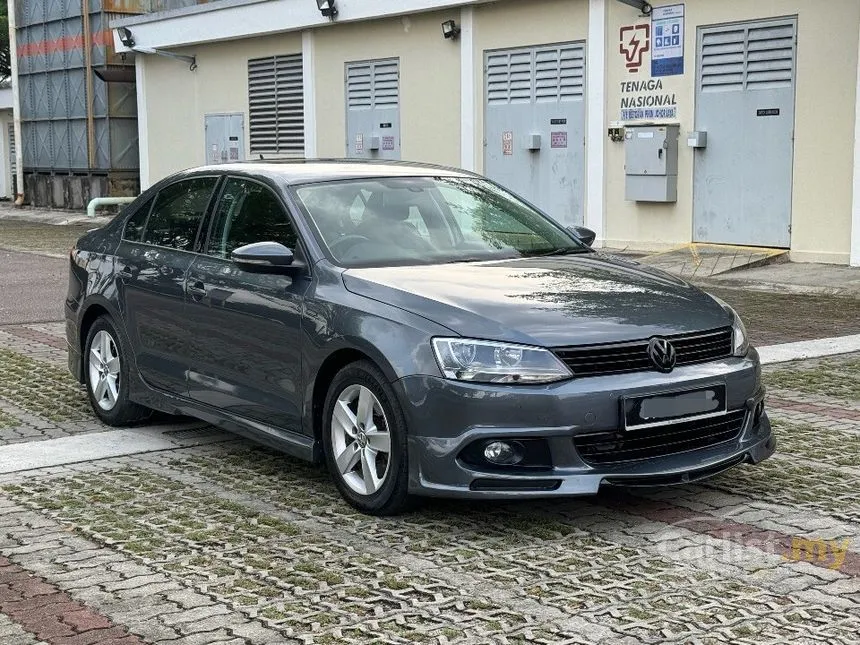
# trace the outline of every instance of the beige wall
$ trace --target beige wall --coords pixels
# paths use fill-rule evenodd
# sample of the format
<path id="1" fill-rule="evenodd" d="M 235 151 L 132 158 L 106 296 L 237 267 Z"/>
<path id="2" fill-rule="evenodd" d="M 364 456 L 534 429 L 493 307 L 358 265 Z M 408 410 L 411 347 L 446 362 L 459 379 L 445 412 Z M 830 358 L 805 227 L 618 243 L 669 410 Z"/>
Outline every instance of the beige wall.
<path id="1" fill-rule="evenodd" d="M 588 30 L 588 0 L 506 0 L 501 2 L 475 6 L 474 14 L 475 108 L 475 130 L 476 170 L 482 172 L 484 161 L 483 117 L 484 113 L 484 52 L 488 50 L 577 41 L 585 41 Z"/>
<path id="2" fill-rule="evenodd" d="M 405 160 L 429 162 L 459 166 L 460 116 L 460 52 L 458 43 L 442 38 L 441 23 L 446 20 L 459 18 L 459 11 L 422 14 L 367 23 L 335 25 L 314 31 L 315 50 L 318 153 L 320 157 L 343 157 L 346 153 L 345 63 L 382 58 L 400 58 L 400 103 L 401 157 Z"/>
<path id="3" fill-rule="evenodd" d="M 793 180 L 792 257 L 797 260 L 847 263 L 850 237 L 853 158 L 852 126 L 854 118 L 860 4 L 855 0 L 828 0 L 826 10 L 821 0 L 721 0 L 686 0 L 685 75 L 663 78 L 665 91 L 677 94 L 681 139 L 679 149 L 678 203 L 674 204 L 636 204 L 624 200 L 624 143 L 608 143 L 606 158 L 606 236 L 608 246 L 660 250 L 692 241 L 693 183 L 693 151 L 686 146 L 685 134 L 694 128 L 697 26 L 798 15 L 798 34 L 795 147 Z M 620 120 L 621 80 L 649 79 L 650 58 L 646 55 L 642 70 L 637 74 L 628 73 L 618 49 L 619 27 L 648 21 L 644 18 L 637 19 L 635 11 L 619 2 L 610 2 L 607 29 L 607 121 Z M 652 3 L 657 7 L 676 3 L 668 1 Z"/>
<path id="4" fill-rule="evenodd" d="M 148 129 L 150 185 L 173 172 L 205 163 L 205 150 L 204 115 L 209 113 L 242 112 L 245 116 L 245 154 L 249 151 L 247 59 L 268 56 L 301 53 L 301 34 L 284 34 L 275 36 L 196 46 L 180 53 L 196 54 L 198 67 L 192 73 L 184 62 L 147 54 L 145 64 L 146 120 Z"/>

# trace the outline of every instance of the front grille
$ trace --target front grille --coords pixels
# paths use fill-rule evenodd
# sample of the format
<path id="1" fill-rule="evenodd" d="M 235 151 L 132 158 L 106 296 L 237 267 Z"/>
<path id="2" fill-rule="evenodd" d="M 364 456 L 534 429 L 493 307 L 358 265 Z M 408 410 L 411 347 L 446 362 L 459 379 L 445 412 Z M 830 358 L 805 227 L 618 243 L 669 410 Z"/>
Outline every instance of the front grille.
<path id="1" fill-rule="evenodd" d="M 574 445 L 582 459 L 589 464 L 599 465 L 640 460 L 665 456 L 713 446 L 737 438 L 743 428 L 746 410 L 737 410 L 720 417 L 675 423 L 641 430 L 605 432 L 574 437 Z"/>
<path id="2" fill-rule="evenodd" d="M 578 376 L 591 376 L 615 374 L 652 370 L 655 368 L 647 353 L 649 339 L 608 344 L 553 348 L 554 353 Z M 676 366 L 705 362 L 729 357 L 732 353 L 733 339 L 731 326 L 715 330 L 695 333 L 663 336 L 675 346 L 677 359 Z"/>

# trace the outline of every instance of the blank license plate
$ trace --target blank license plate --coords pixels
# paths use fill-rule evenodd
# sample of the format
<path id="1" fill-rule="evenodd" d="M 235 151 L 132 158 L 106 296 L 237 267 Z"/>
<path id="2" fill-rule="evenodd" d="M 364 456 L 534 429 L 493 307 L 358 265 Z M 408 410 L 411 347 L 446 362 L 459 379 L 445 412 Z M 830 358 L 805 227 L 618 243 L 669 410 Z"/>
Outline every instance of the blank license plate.
<path id="1" fill-rule="evenodd" d="M 724 383 L 700 389 L 636 397 L 624 397 L 622 401 L 625 425 L 626 429 L 646 428 L 694 417 L 713 416 L 727 413 L 726 388 Z"/>

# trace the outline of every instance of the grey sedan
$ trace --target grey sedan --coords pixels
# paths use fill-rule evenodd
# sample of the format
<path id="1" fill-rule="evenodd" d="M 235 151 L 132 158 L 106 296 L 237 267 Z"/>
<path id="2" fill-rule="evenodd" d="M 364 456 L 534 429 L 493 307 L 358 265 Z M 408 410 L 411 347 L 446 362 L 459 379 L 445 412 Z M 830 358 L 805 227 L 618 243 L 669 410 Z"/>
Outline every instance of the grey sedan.
<path id="1" fill-rule="evenodd" d="M 727 304 L 667 274 L 590 249 L 594 234 L 583 228 L 568 229 L 493 182 L 469 172 L 418 164 L 319 161 L 222 165 L 172 175 L 146 191 L 111 223 L 82 237 L 71 253 L 71 274 L 66 309 L 70 370 L 86 387 L 96 416 L 112 426 L 142 422 L 155 410 L 194 416 L 302 458 L 325 462 L 345 500 L 363 511 L 380 515 L 401 512 L 415 496 L 514 498 L 595 494 L 601 486 L 651 486 L 696 481 L 741 463 L 757 463 L 774 453 L 775 443 L 764 407 L 759 360 L 737 315 Z"/>

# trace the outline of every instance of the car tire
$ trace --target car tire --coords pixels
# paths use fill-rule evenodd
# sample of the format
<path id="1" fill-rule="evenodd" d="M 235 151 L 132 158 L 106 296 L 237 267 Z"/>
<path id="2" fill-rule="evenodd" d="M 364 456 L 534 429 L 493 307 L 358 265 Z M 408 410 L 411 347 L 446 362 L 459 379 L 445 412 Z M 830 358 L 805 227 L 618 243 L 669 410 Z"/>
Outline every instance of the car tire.
<path id="1" fill-rule="evenodd" d="M 405 418 L 392 388 L 380 370 L 369 361 L 359 361 L 346 366 L 336 374 L 329 387 L 323 411 L 322 438 L 327 467 L 340 493 L 348 503 L 364 513 L 380 516 L 399 514 L 409 509 L 413 501 L 408 492 L 408 471 L 407 436 Z"/>
<path id="2" fill-rule="evenodd" d="M 100 420 L 109 426 L 126 426 L 141 422 L 152 416 L 153 410 L 132 402 L 128 397 L 130 378 L 130 365 L 128 344 L 118 330 L 109 316 L 101 316 L 92 324 L 87 335 L 83 356 L 83 366 L 86 388 L 91 407 Z"/>

